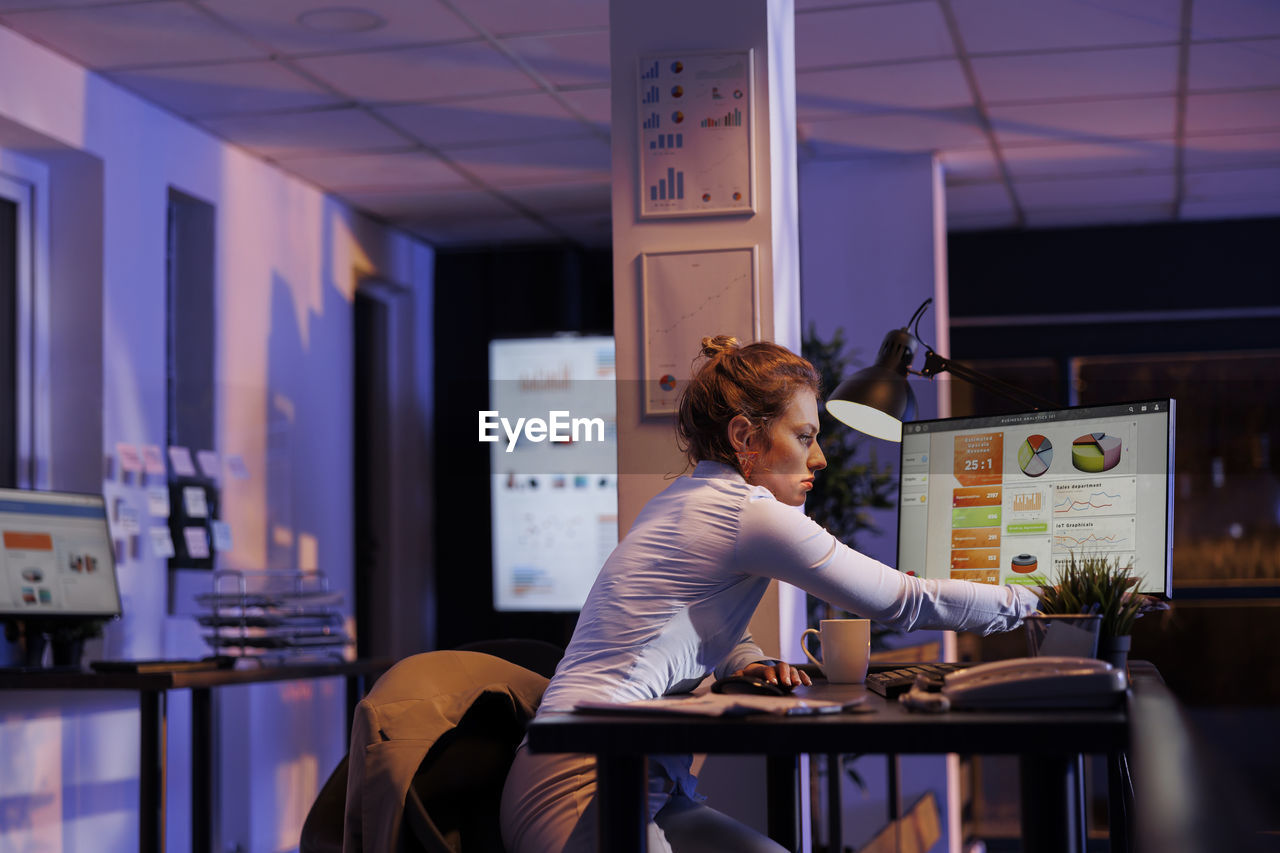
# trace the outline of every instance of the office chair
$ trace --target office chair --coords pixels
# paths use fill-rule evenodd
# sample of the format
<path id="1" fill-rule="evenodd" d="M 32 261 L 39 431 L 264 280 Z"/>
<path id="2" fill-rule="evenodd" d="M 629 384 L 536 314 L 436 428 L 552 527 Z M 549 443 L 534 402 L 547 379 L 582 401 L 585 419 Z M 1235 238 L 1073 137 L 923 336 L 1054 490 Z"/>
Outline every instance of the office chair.
<path id="1" fill-rule="evenodd" d="M 472 651 L 437 651 L 411 656 L 390 668 L 357 707 L 349 752 L 328 779 L 304 821 L 299 853 L 329 853 L 366 851 L 416 853 L 501 853 L 498 813 L 502 787 L 519 742 L 548 682 L 546 677 L 494 656 Z"/>

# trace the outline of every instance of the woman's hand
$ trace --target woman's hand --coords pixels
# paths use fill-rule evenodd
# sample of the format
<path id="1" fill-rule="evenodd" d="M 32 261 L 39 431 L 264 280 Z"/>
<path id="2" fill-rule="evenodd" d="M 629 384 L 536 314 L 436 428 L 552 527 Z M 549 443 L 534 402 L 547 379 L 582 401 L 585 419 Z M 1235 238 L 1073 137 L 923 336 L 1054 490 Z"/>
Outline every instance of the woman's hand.
<path id="1" fill-rule="evenodd" d="M 747 675 L 786 688 L 811 685 L 811 680 L 805 672 L 784 662 L 773 665 L 762 663 L 753 663 L 732 675 Z"/>

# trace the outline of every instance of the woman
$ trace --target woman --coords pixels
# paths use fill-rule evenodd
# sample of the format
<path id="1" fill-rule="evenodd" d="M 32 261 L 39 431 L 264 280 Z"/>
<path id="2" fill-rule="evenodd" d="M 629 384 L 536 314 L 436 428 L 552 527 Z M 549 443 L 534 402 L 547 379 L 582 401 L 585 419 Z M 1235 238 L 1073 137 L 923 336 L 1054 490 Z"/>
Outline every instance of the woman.
<path id="1" fill-rule="evenodd" d="M 809 683 L 803 672 L 767 658 L 745 632 L 748 622 L 772 578 L 791 583 L 841 608 L 900 630 L 943 628 L 988 632 L 1015 628 L 1038 602 L 1031 590 L 911 577 L 847 548 L 799 510 L 825 460 L 817 442 L 819 377 L 810 363 L 774 343 L 738 344 L 723 335 L 702 340 L 703 362 L 681 397 L 676 433 L 694 469 L 650 501 L 606 562 L 587 599 L 564 658 L 543 697 L 539 712 L 566 711 L 583 701 L 630 701 L 689 691 L 713 671 L 717 678 L 743 671 L 787 686 Z M 509 774 L 502 802 L 502 832 L 509 853 L 595 850 L 594 758 L 580 755 L 532 755 L 522 745 Z M 772 841 L 700 803 L 687 756 L 650 756 L 649 850 L 711 850 L 780 851 Z"/>

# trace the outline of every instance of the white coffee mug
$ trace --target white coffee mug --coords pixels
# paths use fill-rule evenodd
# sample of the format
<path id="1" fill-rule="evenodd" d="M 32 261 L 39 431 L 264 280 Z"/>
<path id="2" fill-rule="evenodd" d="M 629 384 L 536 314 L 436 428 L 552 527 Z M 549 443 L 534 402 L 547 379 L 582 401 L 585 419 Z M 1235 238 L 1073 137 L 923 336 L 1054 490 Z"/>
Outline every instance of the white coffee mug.
<path id="1" fill-rule="evenodd" d="M 820 621 L 820 629 L 808 629 L 801 635 L 801 647 L 809 661 L 821 667 L 828 681 L 834 683 L 863 683 L 868 672 L 870 653 L 870 619 L 833 619 Z M 805 642 L 810 634 L 817 635 L 821 646 L 822 660 L 816 659 L 809 650 Z"/>

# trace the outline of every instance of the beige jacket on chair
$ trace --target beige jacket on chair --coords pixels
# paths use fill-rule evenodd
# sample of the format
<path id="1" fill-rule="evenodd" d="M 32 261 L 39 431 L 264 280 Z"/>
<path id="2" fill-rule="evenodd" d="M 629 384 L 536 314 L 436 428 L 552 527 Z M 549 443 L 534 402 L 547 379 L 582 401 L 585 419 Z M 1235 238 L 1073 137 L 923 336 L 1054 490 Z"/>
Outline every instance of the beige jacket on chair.
<path id="1" fill-rule="evenodd" d="M 437 650 L 403 659 L 384 674 L 357 707 L 352 728 L 345 810 L 343 853 L 382 853 L 398 849 L 404 818 L 406 797 L 416 772 L 439 739 L 455 727 L 482 694 L 497 692 L 510 695 L 516 714 L 531 720 L 548 679 L 499 658 L 474 652 Z"/>

